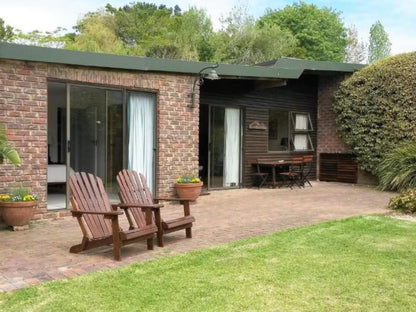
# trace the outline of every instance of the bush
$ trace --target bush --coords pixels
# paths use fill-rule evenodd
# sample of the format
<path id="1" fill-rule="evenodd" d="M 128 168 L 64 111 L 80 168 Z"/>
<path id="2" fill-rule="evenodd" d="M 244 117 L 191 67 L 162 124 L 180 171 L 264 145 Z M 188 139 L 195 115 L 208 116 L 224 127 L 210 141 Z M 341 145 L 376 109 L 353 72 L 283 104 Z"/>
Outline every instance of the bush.
<path id="1" fill-rule="evenodd" d="M 379 165 L 377 170 L 380 186 L 383 190 L 404 191 L 412 188 L 416 188 L 416 143 L 412 143 L 408 142 L 395 149 L 382 160 Z"/>
<path id="2" fill-rule="evenodd" d="M 395 210 L 400 210 L 407 213 L 412 213 L 416 212 L 416 188 L 409 190 L 408 191 L 390 199 L 389 206 L 390 209 Z"/>
<path id="3" fill-rule="evenodd" d="M 382 60 L 355 73 L 342 83 L 335 96 L 334 107 L 337 117 L 338 128 L 341 135 L 353 152 L 361 168 L 366 171 L 376 175 L 380 161 L 390 152 L 397 147 L 405 140 L 416 141 L 416 52 L 395 56 Z"/>

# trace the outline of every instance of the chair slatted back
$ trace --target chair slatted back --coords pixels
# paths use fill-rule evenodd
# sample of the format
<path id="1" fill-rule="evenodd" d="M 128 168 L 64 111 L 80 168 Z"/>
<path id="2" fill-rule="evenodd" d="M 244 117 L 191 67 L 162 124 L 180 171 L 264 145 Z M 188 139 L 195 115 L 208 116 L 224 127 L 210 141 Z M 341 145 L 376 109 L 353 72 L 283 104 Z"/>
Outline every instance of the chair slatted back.
<path id="1" fill-rule="evenodd" d="M 145 177 L 141 174 L 139 174 L 135 171 L 129 170 L 124 169 L 118 173 L 117 177 L 117 181 L 120 189 L 119 192 L 120 199 L 122 203 L 136 203 L 146 205 L 151 205 L 154 203 L 152 194 L 150 190 L 147 185 Z M 130 209 L 129 211 L 132 215 L 138 227 L 146 226 L 146 221 L 144 212 L 141 211 L 141 209 Z"/>
<path id="2" fill-rule="evenodd" d="M 303 155 L 303 159 L 304 163 L 311 163 L 313 161 L 313 157 L 315 156 L 311 155 L 305 155 L 304 157 Z"/>
<path id="3" fill-rule="evenodd" d="M 74 210 L 104 212 L 112 212 L 110 203 L 101 179 L 89 173 L 82 172 L 80 173 L 76 173 L 70 177 L 70 187 L 72 194 L 72 200 L 75 201 Z M 104 237 L 112 234 L 111 220 L 105 219 L 103 215 L 92 215 L 84 214 L 82 218 L 89 231 L 94 238 Z"/>

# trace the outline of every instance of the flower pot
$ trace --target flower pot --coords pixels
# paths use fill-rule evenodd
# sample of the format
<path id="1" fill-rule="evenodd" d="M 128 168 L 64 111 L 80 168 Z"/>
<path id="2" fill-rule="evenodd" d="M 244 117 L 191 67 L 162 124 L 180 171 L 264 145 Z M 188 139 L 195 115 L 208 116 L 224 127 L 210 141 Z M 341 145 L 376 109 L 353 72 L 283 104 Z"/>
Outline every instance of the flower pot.
<path id="1" fill-rule="evenodd" d="M 202 181 L 198 183 L 175 183 L 174 186 L 175 189 L 179 198 L 197 199 L 201 192 L 202 186 L 203 186 L 203 182 Z"/>
<path id="2" fill-rule="evenodd" d="M 23 202 L 0 202 L 0 208 L 2 211 L 1 215 L 5 223 L 10 226 L 23 226 L 27 225 L 32 218 L 34 214 L 35 209 L 38 205 L 38 201 L 27 201 Z"/>

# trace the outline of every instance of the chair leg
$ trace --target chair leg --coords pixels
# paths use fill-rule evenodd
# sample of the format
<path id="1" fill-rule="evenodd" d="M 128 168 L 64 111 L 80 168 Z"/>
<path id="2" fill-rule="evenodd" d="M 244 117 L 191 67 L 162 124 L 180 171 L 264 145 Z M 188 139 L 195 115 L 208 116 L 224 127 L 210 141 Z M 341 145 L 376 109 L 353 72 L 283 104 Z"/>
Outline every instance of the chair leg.
<path id="1" fill-rule="evenodd" d="M 70 253 L 78 253 L 86 249 L 87 243 L 88 243 L 88 239 L 84 236 L 81 243 L 70 247 Z"/>
<path id="2" fill-rule="evenodd" d="M 188 238 L 192 238 L 192 228 L 190 227 L 185 229 L 186 231 L 186 237 Z"/>
<path id="3" fill-rule="evenodd" d="M 112 218 L 112 231 L 113 243 L 113 247 L 114 259 L 118 261 L 121 261 L 121 246 L 119 230 L 119 226 L 118 217 L 116 216 Z"/>
<path id="4" fill-rule="evenodd" d="M 147 248 L 148 250 L 152 250 L 154 249 L 153 238 L 154 237 L 147 239 Z"/>

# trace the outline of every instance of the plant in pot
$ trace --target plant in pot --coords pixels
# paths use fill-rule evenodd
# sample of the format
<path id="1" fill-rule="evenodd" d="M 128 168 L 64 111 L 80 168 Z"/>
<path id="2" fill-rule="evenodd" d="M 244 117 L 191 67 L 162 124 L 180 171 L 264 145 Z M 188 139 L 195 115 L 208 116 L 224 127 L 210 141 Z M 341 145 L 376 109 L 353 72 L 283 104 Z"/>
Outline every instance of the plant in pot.
<path id="1" fill-rule="evenodd" d="M 21 188 L 20 189 L 16 189 L 7 194 L 0 195 L 0 201 L 1 215 L 4 221 L 15 229 L 15 226 L 26 226 L 33 215 L 34 209 L 38 204 L 36 195 L 32 194 L 29 189 Z M 0 123 L 0 165 L 4 164 L 6 160 L 17 167 L 21 167 L 21 161 L 18 153 L 12 146 L 10 142 L 7 138 L 4 126 Z M 13 210 L 14 207 L 18 207 L 19 209 Z M 17 221 L 16 216 L 21 216 Z"/>
<path id="2" fill-rule="evenodd" d="M 175 189 L 179 198 L 190 199 L 197 199 L 201 192 L 202 187 L 203 183 L 199 178 L 192 174 L 185 174 L 176 179 L 174 186 Z"/>
<path id="3" fill-rule="evenodd" d="M 2 217 L 6 224 L 13 227 L 14 231 L 19 227 L 23 227 L 27 226 L 30 220 L 32 219 L 35 209 L 38 205 L 38 198 L 36 194 L 31 192 L 30 188 L 22 187 L 13 189 L 10 193 L 0 195 L 0 208 L 2 208 Z"/>

